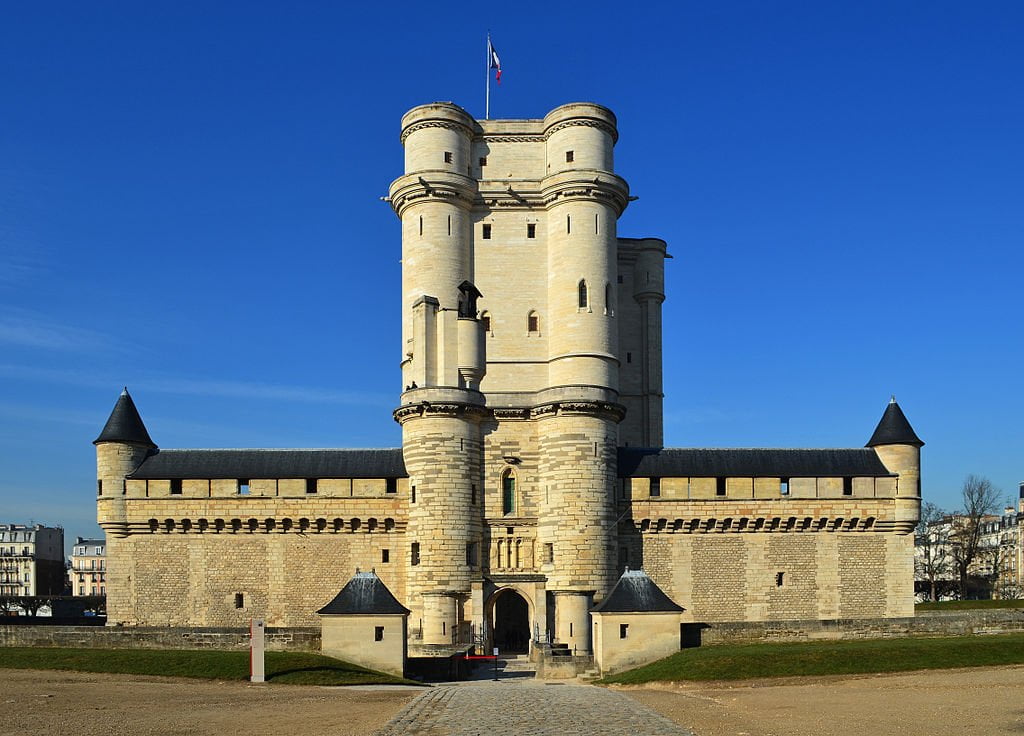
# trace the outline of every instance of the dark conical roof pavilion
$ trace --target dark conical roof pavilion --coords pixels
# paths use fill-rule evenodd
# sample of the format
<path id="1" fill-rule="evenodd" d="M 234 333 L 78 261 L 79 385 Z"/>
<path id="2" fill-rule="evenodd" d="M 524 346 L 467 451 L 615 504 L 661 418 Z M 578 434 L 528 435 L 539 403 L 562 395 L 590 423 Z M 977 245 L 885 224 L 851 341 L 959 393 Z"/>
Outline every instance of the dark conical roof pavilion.
<path id="1" fill-rule="evenodd" d="M 357 572 L 331 602 L 317 611 L 317 614 L 335 615 L 348 614 L 409 614 L 410 610 L 402 606 L 376 574 L 372 572 Z"/>
<path id="2" fill-rule="evenodd" d="M 897 444 L 910 445 L 917 447 L 922 447 L 925 443 L 919 439 L 893 396 L 866 447 Z"/>
<path id="3" fill-rule="evenodd" d="M 598 613 L 655 612 L 683 612 L 683 608 L 672 601 L 643 570 L 631 570 L 627 569 L 606 598 L 591 610 Z"/>
<path id="4" fill-rule="evenodd" d="M 157 447 L 151 438 L 131 397 L 125 387 L 117 401 L 103 429 L 93 444 L 104 442 L 122 442 L 148 446 L 153 448 Z"/>

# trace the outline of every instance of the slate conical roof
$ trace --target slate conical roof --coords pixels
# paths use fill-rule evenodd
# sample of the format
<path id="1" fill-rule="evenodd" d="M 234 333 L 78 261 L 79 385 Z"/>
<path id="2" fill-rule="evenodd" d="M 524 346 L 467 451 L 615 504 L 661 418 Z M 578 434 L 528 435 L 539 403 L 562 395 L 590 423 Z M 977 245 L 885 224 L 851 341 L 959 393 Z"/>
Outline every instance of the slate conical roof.
<path id="1" fill-rule="evenodd" d="M 410 610 L 401 605 L 386 586 L 374 572 L 356 572 L 355 574 L 333 600 L 316 612 L 321 615 L 358 614 L 409 614 Z"/>
<path id="2" fill-rule="evenodd" d="M 917 447 L 922 447 L 925 443 L 919 439 L 893 396 L 866 447 L 897 444 L 910 445 Z"/>
<path id="3" fill-rule="evenodd" d="M 598 613 L 653 612 L 683 612 L 683 608 L 672 601 L 643 570 L 627 570 L 622 575 L 608 596 L 591 611 Z"/>
<path id="4" fill-rule="evenodd" d="M 94 440 L 94 444 L 105 442 L 122 442 L 148 446 L 153 448 L 157 447 L 150 437 L 138 411 L 126 388 L 124 388 L 98 438 Z"/>

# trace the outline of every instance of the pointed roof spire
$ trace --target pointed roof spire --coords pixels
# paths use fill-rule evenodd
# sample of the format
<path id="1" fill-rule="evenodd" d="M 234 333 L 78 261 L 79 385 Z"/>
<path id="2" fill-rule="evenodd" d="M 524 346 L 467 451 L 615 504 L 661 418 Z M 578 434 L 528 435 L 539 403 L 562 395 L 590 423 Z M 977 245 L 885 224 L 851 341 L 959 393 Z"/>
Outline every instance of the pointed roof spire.
<path id="1" fill-rule="evenodd" d="M 157 446 L 152 440 L 130 395 L 126 386 L 121 393 L 103 429 L 93 444 L 104 442 L 121 442 L 142 445 L 156 448 Z"/>
<path id="2" fill-rule="evenodd" d="M 900 444 L 920 447 L 926 444 L 919 439 L 897 402 L 893 395 L 880 421 L 866 446 L 871 447 L 882 445 Z"/>
<path id="3" fill-rule="evenodd" d="M 355 574 L 333 600 L 315 613 L 320 614 L 333 615 L 356 614 L 409 614 L 410 610 L 402 606 L 375 572 L 361 572 L 357 570 Z"/>
<path id="4" fill-rule="evenodd" d="M 673 602 L 643 570 L 632 570 L 626 569 L 607 597 L 590 611 L 598 613 L 651 612 L 681 612 L 685 609 Z"/>

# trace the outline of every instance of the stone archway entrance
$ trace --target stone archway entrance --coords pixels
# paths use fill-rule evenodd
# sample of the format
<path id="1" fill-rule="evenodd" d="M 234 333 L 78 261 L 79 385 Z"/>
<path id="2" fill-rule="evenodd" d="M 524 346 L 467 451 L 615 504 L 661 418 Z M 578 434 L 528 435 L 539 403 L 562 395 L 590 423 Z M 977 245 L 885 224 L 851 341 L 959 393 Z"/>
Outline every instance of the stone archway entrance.
<path id="1" fill-rule="evenodd" d="M 530 637 L 529 604 L 523 596 L 513 589 L 505 589 L 496 595 L 492 604 L 492 628 L 493 644 L 503 653 L 528 653 Z"/>

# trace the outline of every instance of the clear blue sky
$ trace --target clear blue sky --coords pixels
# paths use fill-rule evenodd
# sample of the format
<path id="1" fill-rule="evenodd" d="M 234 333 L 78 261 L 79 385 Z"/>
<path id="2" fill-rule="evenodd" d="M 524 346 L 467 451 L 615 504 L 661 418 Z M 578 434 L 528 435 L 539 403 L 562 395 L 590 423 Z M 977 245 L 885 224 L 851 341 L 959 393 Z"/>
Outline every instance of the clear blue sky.
<path id="1" fill-rule="evenodd" d="M 94 440 L 124 384 L 129 386 L 155 441 L 163 447 L 397 447 L 401 433 L 389 415 L 399 392 L 399 222 L 380 197 L 402 169 L 399 116 L 415 104 L 449 99 L 482 116 L 486 30 L 490 28 L 505 69 L 501 86 L 492 88 L 492 117 L 539 117 L 565 101 L 593 100 L 611 107 L 620 119 L 617 167 L 639 197 L 620 220 L 620 235 L 663 237 L 671 247 L 665 308 L 666 444 L 674 446 L 862 446 L 894 393 L 924 441 L 924 496 L 951 508 L 966 473 L 986 475 L 1010 497 L 1024 474 L 1021 287 L 1024 258 L 1024 7 L 1019 3 L 770 2 L 415 5 L 318 3 L 8 3 L 0 37 L 0 518 L 63 524 L 68 536 L 94 533 Z"/>

